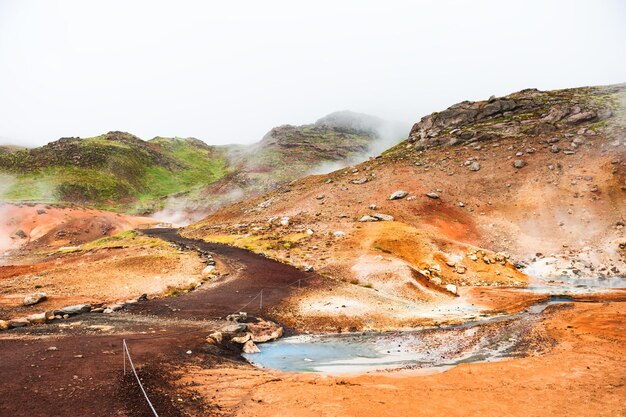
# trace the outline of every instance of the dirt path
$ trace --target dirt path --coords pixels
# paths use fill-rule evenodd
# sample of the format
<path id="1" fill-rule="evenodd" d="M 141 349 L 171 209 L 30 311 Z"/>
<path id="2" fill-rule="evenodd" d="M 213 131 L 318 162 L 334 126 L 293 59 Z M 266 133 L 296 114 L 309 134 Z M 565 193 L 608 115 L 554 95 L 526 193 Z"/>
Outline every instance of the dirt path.
<path id="1" fill-rule="evenodd" d="M 218 318 L 238 310 L 263 289 L 263 311 L 270 310 L 298 287 L 287 285 L 302 279 L 302 286 L 311 285 L 321 277 L 240 249 L 182 238 L 172 229 L 156 229 L 145 232 L 190 248 L 212 253 L 218 259 L 235 271 L 220 282 L 178 297 L 150 300 L 135 304 L 124 313 L 111 315 L 87 314 L 49 325 L 17 329 L 0 334 L 0 394 L 3 399 L 0 403 L 0 416 L 140 416 L 151 415 L 137 385 L 129 374 L 125 379 L 122 375 L 123 359 L 121 345 L 123 338 L 132 339 L 129 344 L 132 355 L 151 398 L 161 416 L 176 416 L 183 415 L 179 407 L 184 404 L 185 410 L 195 409 L 206 415 L 212 414 L 196 399 L 187 397 L 164 380 L 163 376 L 168 370 L 185 364 L 210 367 L 219 362 L 240 360 L 237 352 L 222 351 L 217 354 L 204 341 L 206 334 L 220 325 Z M 114 326 L 109 332 L 90 329 L 92 325 Z"/>

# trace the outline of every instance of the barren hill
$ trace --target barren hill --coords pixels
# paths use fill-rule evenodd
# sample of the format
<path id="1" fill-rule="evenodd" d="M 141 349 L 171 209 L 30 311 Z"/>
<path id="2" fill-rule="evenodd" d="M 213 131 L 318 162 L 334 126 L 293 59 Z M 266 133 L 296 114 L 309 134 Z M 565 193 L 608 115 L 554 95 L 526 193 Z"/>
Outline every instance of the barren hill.
<path id="1" fill-rule="evenodd" d="M 625 85 L 551 91 L 525 90 L 505 97 L 476 102 L 464 102 L 422 118 L 412 129 L 407 140 L 369 161 L 324 175 L 310 176 L 288 184 L 269 194 L 225 208 L 183 231 L 185 235 L 235 244 L 302 267 L 310 266 L 335 278 L 380 292 L 408 298 L 431 299 L 447 293 L 446 286 L 526 285 L 526 274 L 586 276 L 622 276 L 626 273 L 624 227 L 626 212 L 626 138 Z"/>

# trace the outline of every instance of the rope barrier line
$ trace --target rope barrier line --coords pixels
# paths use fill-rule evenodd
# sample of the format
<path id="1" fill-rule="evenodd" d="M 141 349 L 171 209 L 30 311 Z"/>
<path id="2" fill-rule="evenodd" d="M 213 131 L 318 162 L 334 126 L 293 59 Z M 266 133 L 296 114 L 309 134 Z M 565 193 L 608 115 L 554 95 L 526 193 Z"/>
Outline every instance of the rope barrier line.
<path id="1" fill-rule="evenodd" d="M 147 402 L 155 417 L 159 417 L 146 392 L 139 378 L 135 368 L 125 339 L 123 341 L 123 347 L 126 355 L 124 355 L 124 375 L 126 375 L 126 368 L 125 364 L 126 356 L 128 356 L 129 363 L 141 390 Z"/>
<path id="2" fill-rule="evenodd" d="M 292 286 L 297 283 L 299 288 L 301 288 L 301 281 L 309 280 L 317 277 L 315 276 L 310 277 L 302 278 L 283 286 L 278 286 L 266 287 L 262 289 L 247 303 L 243 306 L 236 309 L 230 314 L 234 314 L 242 311 L 252 303 L 256 298 L 261 297 L 260 305 L 258 310 L 262 309 L 262 294 L 264 290 L 271 289 L 279 289 L 288 288 Z M 206 329 L 199 329 L 197 330 L 190 330 L 167 334 L 152 336 L 141 337 L 131 338 L 125 340 L 131 341 L 135 341 L 166 338 L 182 335 L 197 333 L 206 331 Z"/>

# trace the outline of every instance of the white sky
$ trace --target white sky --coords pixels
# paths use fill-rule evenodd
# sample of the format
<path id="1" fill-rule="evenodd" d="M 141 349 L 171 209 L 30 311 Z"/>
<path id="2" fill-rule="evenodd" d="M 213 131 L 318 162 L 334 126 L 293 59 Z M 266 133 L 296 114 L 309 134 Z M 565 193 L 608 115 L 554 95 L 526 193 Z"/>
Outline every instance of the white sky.
<path id="1" fill-rule="evenodd" d="M 26 145 L 42 144 L 64 136 L 93 136 L 112 130 L 128 131 L 146 139 L 156 136 L 193 136 L 210 143 L 255 142 L 274 125 L 310 123 L 334 110 L 348 109 L 402 121 L 416 121 L 424 115 L 468 98 L 475 100 L 532 87 L 547 89 L 626 82 L 626 1 L 478 1 L 270 1 L 172 1 L 0 0 L 0 141 Z"/>

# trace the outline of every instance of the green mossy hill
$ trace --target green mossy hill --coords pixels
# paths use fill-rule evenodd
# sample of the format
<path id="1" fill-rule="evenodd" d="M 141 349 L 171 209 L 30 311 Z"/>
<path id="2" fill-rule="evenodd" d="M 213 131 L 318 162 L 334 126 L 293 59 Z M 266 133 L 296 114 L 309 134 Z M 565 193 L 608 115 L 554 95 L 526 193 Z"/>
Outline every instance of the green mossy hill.
<path id="1" fill-rule="evenodd" d="M 170 138 L 156 138 L 150 141 L 144 141 L 130 134 L 121 132 L 110 132 L 104 135 L 91 138 L 63 138 L 38 148 L 22 150 L 10 153 L 0 153 L 0 174 L 3 178 L 3 201 L 25 201 L 73 202 L 90 205 L 101 208 L 127 210 L 139 206 L 158 206 L 158 201 L 172 194 L 191 191 L 196 188 L 217 181 L 229 173 L 224 150 L 216 147 L 211 147 L 196 139 Z"/>
<path id="2" fill-rule="evenodd" d="M 92 138 L 62 138 L 41 147 L 30 149 L 0 148 L 0 200 L 11 202 L 75 203 L 93 207 L 137 214 L 153 213 L 180 201 L 197 208 L 212 209 L 228 203 L 269 191 L 280 185 L 310 173 L 320 166 L 326 164 L 347 165 L 365 157 L 373 144 L 381 138 L 371 129 L 355 129 L 352 125 L 342 126 L 340 122 L 347 120 L 344 114 L 340 113 L 332 119 L 333 123 L 319 123 L 301 126 L 283 126 L 272 129 L 261 141 L 253 145 L 211 146 L 197 139 L 156 137 L 148 142 L 126 132 L 112 132 Z M 363 116 L 356 114 L 350 114 L 354 118 Z"/>

